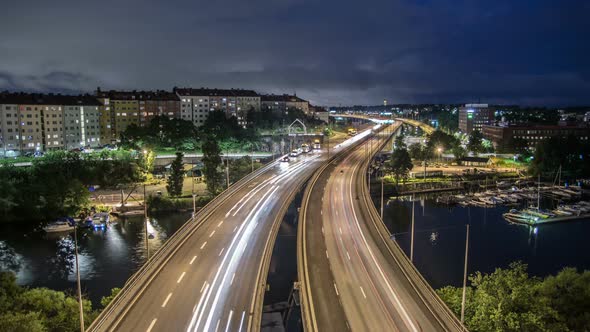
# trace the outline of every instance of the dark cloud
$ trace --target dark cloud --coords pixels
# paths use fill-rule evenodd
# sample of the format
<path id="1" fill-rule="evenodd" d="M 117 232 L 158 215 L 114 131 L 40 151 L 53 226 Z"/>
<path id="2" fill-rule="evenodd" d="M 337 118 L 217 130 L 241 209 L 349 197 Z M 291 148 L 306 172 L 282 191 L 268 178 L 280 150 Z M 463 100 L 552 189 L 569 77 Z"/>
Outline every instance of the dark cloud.
<path id="1" fill-rule="evenodd" d="M 437 1 L 383 0 L 362 1 L 278 0 L 167 1 L 136 0 L 88 2 L 72 1 L 47 2 L 23 0 L 4 7 L 0 27 L 0 89 L 19 89 L 49 91 L 91 91 L 97 87 L 150 89 L 189 86 L 246 87 L 275 93 L 294 92 L 319 104 L 378 104 L 386 97 L 391 102 L 465 102 L 474 101 L 531 104 L 590 105 L 590 47 L 586 39 L 590 32 L 590 26 L 587 22 L 590 6 L 587 1 L 507 0 L 488 1 L 444 0 Z"/>

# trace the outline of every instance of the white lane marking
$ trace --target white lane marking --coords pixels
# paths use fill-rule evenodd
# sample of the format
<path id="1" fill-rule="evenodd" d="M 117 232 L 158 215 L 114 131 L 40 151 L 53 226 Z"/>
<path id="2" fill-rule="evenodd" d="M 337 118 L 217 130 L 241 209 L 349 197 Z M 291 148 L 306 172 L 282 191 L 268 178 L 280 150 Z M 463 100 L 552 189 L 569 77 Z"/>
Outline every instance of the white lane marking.
<path id="1" fill-rule="evenodd" d="M 347 256 L 350 261 L 351 259 L 351 258 L 348 251 L 346 251 Z"/>
<path id="2" fill-rule="evenodd" d="M 220 227 L 223 223 L 224 221 L 223 220 L 219 222 L 217 226 L 218 227 Z"/>
<path id="3" fill-rule="evenodd" d="M 343 234 L 342 231 L 341 227 L 339 227 L 339 231 L 341 235 Z"/>
<path id="4" fill-rule="evenodd" d="M 329 259 L 328 251 L 326 249 L 326 257 Z"/>
<path id="5" fill-rule="evenodd" d="M 180 283 L 185 275 L 186 272 L 183 272 L 180 276 L 177 281 L 177 283 Z"/>
<path id="6" fill-rule="evenodd" d="M 391 285 L 377 260 L 374 255 L 372 250 L 369 245 L 363 232 L 360 227 L 360 223 L 357 216 L 355 208 L 352 209 L 356 228 L 357 228 L 366 247 L 382 278 L 385 282 L 389 291 L 393 298 L 393 300 L 401 310 L 403 320 L 411 326 L 407 326 L 412 330 L 417 332 L 418 330 L 409 315 L 406 309 L 401 302 L 397 294 L 393 289 Z M 350 181 L 349 186 L 349 192 L 353 193 L 352 188 L 353 181 Z M 354 206 L 353 201 L 352 194 L 349 198 L 350 202 L 350 206 Z M 355 169 L 359 166 L 357 165 Z"/>
<path id="7" fill-rule="evenodd" d="M 233 310 L 230 310 L 230 312 L 228 318 L 227 325 L 225 331 L 226 332 L 230 331 L 229 330 L 229 328 L 231 324 L 231 319 L 233 314 Z"/>
<path id="8" fill-rule="evenodd" d="M 321 215 L 323 215 L 323 210 L 320 210 Z"/>
<path id="9" fill-rule="evenodd" d="M 336 284 L 335 283 L 333 284 L 336 292 L 337 296 L 339 296 L 339 294 Z"/>
<path id="10" fill-rule="evenodd" d="M 215 330 L 215 332 L 217 332 L 219 328 L 220 320 L 221 319 L 218 319 Z"/>
<path id="11" fill-rule="evenodd" d="M 231 279 L 230 284 L 231 286 L 233 283 L 233 281 L 235 277 L 235 272 L 234 272 Z"/>
<path id="12" fill-rule="evenodd" d="M 206 296 L 207 292 L 207 291 L 209 288 L 209 284 L 206 283 L 205 290 L 204 288 L 204 293 L 201 297 L 198 303 L 195 307 L 193 311 L 193 313 L 197 312 L 201 306 Z"/>
<path id="13" fill-rule="evenodd" d="M 206 246 L 207 242 L 208 241 L 205 241 L 200 248 L 201 250 Z"/>
<path id="14" fill-rule="evenodd" d="M 240 322 L 240 324 L 238 332 L 241 332 L 242 331 L 242 327 L 244 320 L 245 315 L 245 311 L 243 311 L 242 314 Z"/>
<path id="15" fill-rule="evenodd" d="M 162 305 L 161 307 L 164 308 L 171 297 L 172 295 L 172 293 L 169 293 Z"/>
<path id="16" fill-rule="evenodd" d="M 322 234 L 324 234 L 324 227 L 322 225 Z"/>
<path id="17" fill-rule="evenodd" d="M 209 238 L 210 238 L 214 235 L 216 231 L 214 229 L 210 235 L 209 234 Z"/>
<path id="18" fill-rule="evenodd" d="M 226 218 L 230 215 L 231 211 L 232 210 L 228 211 L 225 215 Z"/>
<path id="19" fill-rule="evenodd" d="M 225 248 L 226 247 L 222 248 L 222 249 L 218 255 L 219 256 L 221 256 Z"/>
<path id="20" fill-rule="evenodd" d="M 362 293 L 365 299 L 367 298 L 363 288 L 362 286 L 359 286 Z"/>
<path id="21" fill-rule="evenodd" d="M 238 248 L 242 245 L 246 245 L 253 230 L 248 224 L 248 220 L 256 220 L 263 206 L 268 203 L 268 197 L 271 197 L 281 186 L 273 186 L 263 195 L 246 217 L 245 222 L 241 224 L 238 234 L 234 236 L 228 250 L 225 254 L 213 280 L 211 289 L 216 289 L 214 297 L 211 306 L 212 308 L 216 308 L 223 288 L 226 281 L 229 277 L 228 275 L 232 269 L 239 255 L 235 255 L 235 250 L 226 268 L 225 265 L 230 253 L 237 247 Z M 204 318 L 205 310 L 201 310 L 195 317 L 194 315 L 189 326 L 189 330 L 200 330 L 200 321 Z M 208 330 L 212 327 L 211 325 L 213 316 L 211 311 L 206 318 L 203 330 Z M 205 302 L 207 304 L 214 291 L 210 291 L 207 295 Z M 220 277 L 221 277 L 219 287 L 217 284 Z M 225 271 L 222 276 L 221 275 L 222 271 Z M 261 203 L 262 207 L 258 210 Z"/>
<path id="22" fill-rule="evenodd" d="M 204 288 L 205 288 L 207 283 L 206 280 L 203 284 L 203 285 L 200 291 L 202 293 Z"/>
<path id="23" fill-rule="evenodd" d="M 157 318 L 154 318 L 146 331 L 146 332 L 150 332 L 153 327 L 155 324 L 157 320 Z"/>
<path id="24" fill-rule="evenodd" d="M 195 255 L 191 260 L 189 263 L 189 265 L 192 265 L 193 263 L 197 257 L 197 255 Z"/>
<path id="25" fill-rule="evenodd" d="M 235 233 L 236 229 L 237 231 L 238 226 L 234 226 L 236 227 L 234 228 L 232 233 Z"/>

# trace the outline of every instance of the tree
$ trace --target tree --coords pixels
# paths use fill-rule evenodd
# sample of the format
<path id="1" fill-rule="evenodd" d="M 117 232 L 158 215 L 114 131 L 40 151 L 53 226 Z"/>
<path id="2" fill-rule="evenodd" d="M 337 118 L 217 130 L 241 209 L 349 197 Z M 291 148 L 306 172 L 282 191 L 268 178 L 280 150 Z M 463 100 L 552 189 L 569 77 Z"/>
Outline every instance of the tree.
<path id="1" fill-rule="evenodd" d="M 418 143 L 414 143 L 409 146 L 408 151 L 411 157 L 412 158 L 416 160 L 424 160 L 425 151 L 425 147 L 422 144 Z"/>
<path id="2" fill-rule="evenodd" d="M 120 288 L 116 288 L 116 287 L 111 289 L 111 294 L 107 296 L 102 297 L 100 302 L 103 308 L 106 308 L 111 302 L 118 294 L 121 290 Z"/>
<path id="3" fill-rule="evenodd" d="M 396 149 L 405 149 L 406 147 L 406 145 L 404 141 L 404 136 L 402 135 L 397 135 L 394 141 L 394 145 Z"/>
<path id="4" fill-rule="evenodd" d="M 451 148 L 451 152 L 452 152 L 454 156 L 456 161 L 458 161 L 465 157 L 467 153 L 465 149 L 460 145 L 456 145 Z"/>
<path id="5" fill-rule="evenodd" d="M 405 148 L 395 149 L 389 162 L 388 168 L 394 175 L 396 182 L 396 184 L 399 183 L 399 178 L 403 179 L 407 178 L 409 172 L 413 167 L 412 161 L 408 152 Z"/>
<path id="6" fill-rule="evenodd" d="M 155 154 L 152 150 L 149 150 L 142 154 L 142 160 L 141 158 L 142 163 L 142 167 L 145 173 L 152 173 L 154 168 L 154 164 L 156 155 Z"/>
<path id="7" fill-rule="evenodd" d="M 212 195 L 216 195 L 220 189 L 222 182 L 223 178 L 223 174 L 219 170 L 220 165 L 221 167 L 222 162 L 220 154 L 221 154 L 220 148 L 216 140 L 212 137 L 208 136 L 205 140 L 202 147 L 203 151 L 203 158 L 202 160 L 204 165 L 203 169 L 203 173 L 208 190 Z"/>
<path id="8" fill-rule="evenodd" d="M 35 288 L 29 289 L 18 286 L 13 273 L 7 272 L 0 272 L 0 331 L 73 331 L 79 331 L 79 305 L 76 297 L 68 295 L 63 292 L 51 290 L 46 288 Z M 92 311 L 92 306 L 89 300 L 83 298 L 82 303 L 86 327 L 90 324 L 96 316 L 96 312 Z"/>
<path id="9" fill-rule="evenodd" d="M 475 130 L 474 129 L 469 136 L 467 146 L 467 150 L 473 152 L 475 156 L 476 155 L 483 152 L 484 151 L 484 147 L 482 142 L 483 140 L 483 136 L 480 131 Z"/>
<path id="10" fill-rule="evenodd" d="M 496 269 L 493 273 L 486 275 L 478 272 L 468 278 L 472 284 L 468 288 L 466 299 L 465 324 L 469 330 L 486 332 L 491 331 L 568 331 L 563 318 L 551 304 L 551 300 L 541 294 L 542 281 L 537 278 L 529 277 L 526 271 L 527 265 L 518 262 L 510 264 L 508 269 Z M 460 316 L 462 288 L 448 286 L 436 291 L 455 313 Z"/>
<path id="11" fill-rule="evenodd" d="M 248 156 L 244 156 L 230 163 L 229 167 L 230 183 L 234 183 L 238 181 L 245 176 L 251 172 L 252 168 L 252 159 Z"/>
<path id="12" fill-rule="evenodd" d="M 175 160 L 171 163 L 171 173 L 167 181 L 167 190 L 170 196 L 177 197 L 182 194 L 184 175 L 183 160 L 183 156 L 184 156 L 182 152 L 176 152 L 176 156 Z"/>

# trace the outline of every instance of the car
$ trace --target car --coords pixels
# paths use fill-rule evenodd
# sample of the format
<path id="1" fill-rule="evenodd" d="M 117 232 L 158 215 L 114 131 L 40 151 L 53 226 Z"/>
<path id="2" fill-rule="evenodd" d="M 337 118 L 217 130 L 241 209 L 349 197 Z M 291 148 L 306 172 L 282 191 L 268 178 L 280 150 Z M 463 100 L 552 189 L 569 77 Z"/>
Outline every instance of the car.
<path id="1" fill-rule="evenodd" d="M 280 158 L 280 162 L 289 162 L 290 160 L 291 159 L 287 156 L 283 157 L 281 160 Z"/>

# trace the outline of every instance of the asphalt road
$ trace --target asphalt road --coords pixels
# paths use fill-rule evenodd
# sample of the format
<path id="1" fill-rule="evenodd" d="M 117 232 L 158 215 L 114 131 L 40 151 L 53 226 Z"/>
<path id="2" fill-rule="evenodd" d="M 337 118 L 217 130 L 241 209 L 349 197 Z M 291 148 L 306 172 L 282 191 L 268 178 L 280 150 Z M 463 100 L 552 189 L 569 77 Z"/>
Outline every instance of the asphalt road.
<path id="1" fill-rule="evenodd" d="M 309 286 L 311 290 L 314 315 L 316 319 L 318 331 L 343 331 L 347 329 L 355 331 L 440 331 L 445 329 L 420 298 L 407 278 L 388 251 L 384 242 L 377 232 L 362 199 L 358 199 L 362 182 L 366 178 L 358 172 L 366 172 L 361 166 L 366 158 L 366 150 L 369 143 L 364 143 L 345 157 L 332 163 L 319 178 L 314 187 L 308 204 L 305 235 L 307 239 L 307 263 L 309 271 Z"/>
<path id="2" fill-rule="evenodd" d="M 196 220 L 200 225 L 177 249 L 158 272 L 153 274 L 145 290 L 130 303 L 124 302 L 114 311 L 118 316 L 112 324 L 104 324 L 97 330 L 138 331 L 246 331 L 259 317 L 254 317 L 262 303 L 255 303 L 257 293 L 263 295 L 268 266 L 261 265 L 270 255 L 282 216 L 292 197 L 327 157 L 326 150 L 301 155 L 287 163 L 276 161 L 272 167 L 252 180 L 231 196 L 205 220 Z M 330 153 L 335 153 L 363 135 L 344 142 L 334 142 Z"/>

